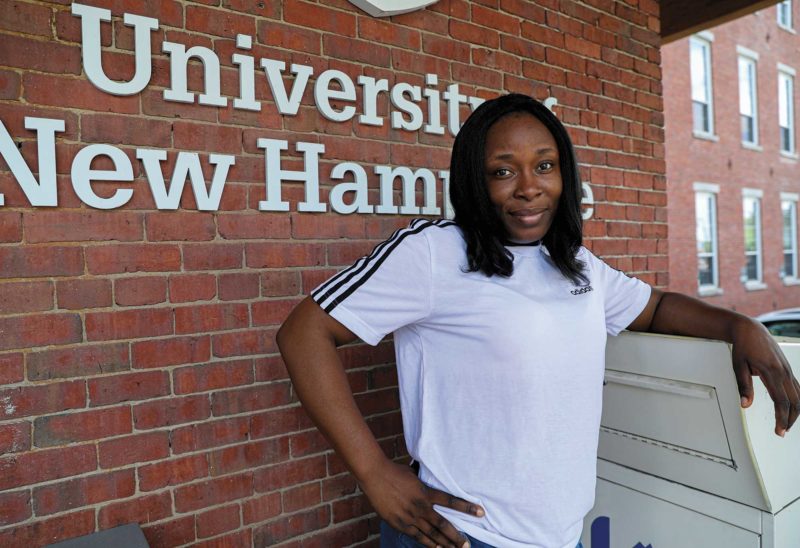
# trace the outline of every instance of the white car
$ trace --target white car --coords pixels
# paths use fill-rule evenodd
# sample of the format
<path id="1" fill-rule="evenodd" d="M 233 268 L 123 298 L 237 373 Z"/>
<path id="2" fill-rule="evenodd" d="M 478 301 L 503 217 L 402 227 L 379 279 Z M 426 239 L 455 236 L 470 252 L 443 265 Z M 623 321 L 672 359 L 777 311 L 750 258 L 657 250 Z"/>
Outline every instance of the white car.
<path id="1" fill-rule="evenodd" d="M 756 319 L 765 325 L 772 335 L 776 336 L 791 337 L 800 337 L 800 308 L 787 309 L 777 310 L 760 315 Z"/>

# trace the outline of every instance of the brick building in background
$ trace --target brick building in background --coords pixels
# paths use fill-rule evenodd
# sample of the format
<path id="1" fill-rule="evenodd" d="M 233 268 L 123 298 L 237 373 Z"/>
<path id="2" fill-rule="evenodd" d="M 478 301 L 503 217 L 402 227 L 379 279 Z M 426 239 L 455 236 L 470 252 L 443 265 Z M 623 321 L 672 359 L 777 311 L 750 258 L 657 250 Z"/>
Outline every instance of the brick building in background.
<path id="1" fill-rule="evenodd" d="M 558 100 L 555 111 L 568 127 L 596 203 L 585 230 L 589 247 L 617 267 L 662 287 L 667 281 L 664 156 L 658 5 L 654 0 L 441 0 L 425 10 L 385 19 L 374 19 L 344 0 L 251 2 L 238 0 L 85 0 L 110 14 L 65 0 L 0 1 L 0 451 L 0 546 L 37 546 L 130 522 L 139 522 L 152 546 L 374 546 L 378 522 L 355 483 L 298 406 L 273 339 L 288 311 L 321 282 L 417 215 L 440 209 L 452 137 L 449 124 L 468 114 L 470 97 L 490 97 L 510 90 Z M 404 455 L 391 342 L 372 348 L 359 343 L 342 349 L 355 397 L 389 456 Z M 387 171 L 429 169 L 436 193 L 430 205 L 420 183 L 416 204 L 407 205 L 397 182 L 394 193 L 381 191 Z M 763 121 L 764 158 L 776 137 Z M 187 90 L 181 84 L 185 56 L 190 55 Z M 364 207 L 346 215 L 356 194 Z M 182 195 L 169 193 L 188 177 Z"/>
<path id="2" fill-rule="evenodd" d="M 662 47 L 663 60 L 668 201 L 670 289 L 701 297 L 709 302 L 755 315 L 774 309 L 800 305 L 800 275 L 798 271 L 797 215 L 800 180 L 795 113 L 800 104 L 795 88 L 796 72 L 800 67 L 800 37 L 797 33 L 799 3 L 788 1 Z"/>

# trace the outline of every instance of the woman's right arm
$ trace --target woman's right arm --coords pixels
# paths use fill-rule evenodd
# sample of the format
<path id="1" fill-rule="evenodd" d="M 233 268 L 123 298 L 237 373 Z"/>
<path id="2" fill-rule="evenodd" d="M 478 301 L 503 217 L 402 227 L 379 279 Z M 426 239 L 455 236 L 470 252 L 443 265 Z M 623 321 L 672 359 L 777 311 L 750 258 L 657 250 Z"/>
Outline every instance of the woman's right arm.
<path id="1" fill-rule="evenodd" d="M 434 504 L 479 516 L 484 514 L 478 506 L 443 492 L 428 487 L 421 483 L 408 467 L 394 463 L 386 457 L 370 430 L 356 405 L 344 369 L 335 347 L 355 340 L 355 335 L 343 325 L 326 313 L 311 298 L 306 298 L 292 312 L 277 334 L 278 345 L 298 396 L 308 414 L 355 476 L 377 513 L 393 527 L 411 536 L 425 546 L 466 546 L 465 539 L 452 525 L 433 509 Z"/>

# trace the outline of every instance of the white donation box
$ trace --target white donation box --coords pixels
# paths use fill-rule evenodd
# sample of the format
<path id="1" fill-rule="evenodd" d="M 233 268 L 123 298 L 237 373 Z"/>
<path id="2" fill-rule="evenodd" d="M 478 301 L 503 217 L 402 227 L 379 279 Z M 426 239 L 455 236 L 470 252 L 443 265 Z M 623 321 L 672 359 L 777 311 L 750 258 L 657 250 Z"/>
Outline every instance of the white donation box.
<path id="1" fill-rule="evenodd" d="M 629 333 L 609 338 L 604 389 L 604 403 L 599 444 L 596 503 L 585 522 L 582 538 L 584 548 L 800 548 L 800 425 L 783 438 L 774 434 L 774 406 L 760 379 L 754 377 L 755 401 L 750 408 L 743 411 L 732 366 L 730 345 L 719 341 Z M 800 376 L 800 339 L 777 339 L 796 376 Z"/>

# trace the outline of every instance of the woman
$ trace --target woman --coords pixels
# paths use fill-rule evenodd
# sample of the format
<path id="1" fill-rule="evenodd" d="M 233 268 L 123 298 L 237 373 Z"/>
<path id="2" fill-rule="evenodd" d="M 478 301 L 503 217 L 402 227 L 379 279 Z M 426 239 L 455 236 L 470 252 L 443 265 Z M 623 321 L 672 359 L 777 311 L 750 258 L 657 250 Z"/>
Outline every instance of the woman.
<path id="1" fill-rule="evenodd" d="M 664 293 L 612 269 L 581 246 L 580 183 L 573 148 L 564 127 L 550 111 L 529 97 L 513 94 L 485 102 L 470 116 L 455 140 L 451 162 L 451 199 L 456 213 L 454 221 L 416 220 L 362 259 L 315 290 L 289 317 L 278 334 L 278 343 L 299 396 L 307 411 L 352 471 L 382 520 L 382 546 L 472 546 L 572 548 L 578 545 L 583 519 L 593 504 L 606 336 L 625 329 L 697 336 L 725 340 L 734 344 L 734 368 L 745 408 L 752 401 L 752 373 L 761 375 L 776 405 L 776 433 L 783 435 L 799 415 L 800 388 L 780 350 L 763 327 L 746 317 L 673 293 Z M 376 345 L 387 333 L 394 333 L 405 438 L 410 455 L 419 463 L 419 474 L 386 458 L 357 410 L 335 348 L 357 337 Z"/>

